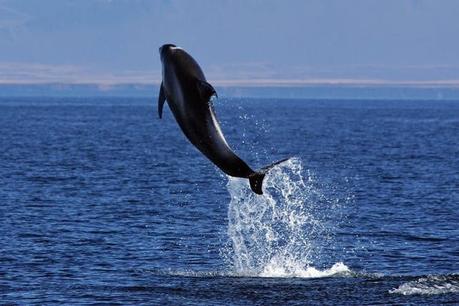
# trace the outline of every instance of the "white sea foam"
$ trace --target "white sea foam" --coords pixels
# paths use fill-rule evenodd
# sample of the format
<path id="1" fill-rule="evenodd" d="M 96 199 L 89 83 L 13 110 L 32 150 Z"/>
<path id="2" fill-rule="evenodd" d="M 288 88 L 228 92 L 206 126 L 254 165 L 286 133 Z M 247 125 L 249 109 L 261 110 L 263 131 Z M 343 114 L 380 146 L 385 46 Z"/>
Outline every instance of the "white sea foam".
<path id="1" fill-rule="evenodd" d="M 285 261 L 280 263 L 275 261 L 269 263 L 264 269 L 259 276 L 264 277 L 288 277 L 311 278 L 318 278 L 335 276 L 340 275 L 349 275 L 351 272 L 349 268 L 344 264 L 342 262 L 336 263 L 329 269 L 319 270 L 315 268 L 310 266 L 304 267 L 295 263 L 290 263 L 287 270 L 285 266 Z"/>
<path id="2" fill-rule="evenodd" d="M 350 272 L 349 268 L 342 263 L 337 263 L 328 269 L 320 270 L 313 267 L 313 260 L 320 255 L 320 248 L 317 241 L 326 241 L 331 237 L 330 225 L 324 213 L 328 209 L 323 205 L 332 205 L 315 185 L 310 174 L 304 175 L 300 159 L 291 159 L 270 170 L 264 181 L 264 192 L 262 196 L 254 194 L 250 189 L 246 180 L 233 178 L 229 178 L 227 187 L 231 197 L 228 214 L 229 223 L 228 228 L 228 235 L 230 239 L 230 251 L 225 255 L 231 265 L 234 274 L 244 276 L 277 277 L 323 277 Z"/>
<path id="3" fill-rule="evenodd" d="M 256 275 L 237 273 L 233 273 L 226 271 L 204 271 L 182 270 L 175 270 L 171 269 L 154 271 L 155 273 L 163 275 L 205 278 L 210 277 L 236 277 L 240 276 L 259 277 L 288 278 L 292 277 L 305 278 L 321 278 L 325 277 L 350 275 L 351 271 L 346 265 L 340 262 L 335 264 L 330 269 L 319 270 L 313 267 L 306 267 L 296 266 L 293 262 L 290 266 L 288 270 L 286 270 L 283 263 L 272 262 L 265 267 L 265 268 L 260 274 Z"/>
<path id="4" fill-rule="evenodd" d="M 414 281 L 407 282 L 401 285 L 397 288 L 392 289 L 388 292 L 395 294 L 410 295 L 431 295 L 451 293 L 459 293 L 459 279 L 457 275 L 452 275 L 448 276 L 432 276 L 424 277 Z"/>

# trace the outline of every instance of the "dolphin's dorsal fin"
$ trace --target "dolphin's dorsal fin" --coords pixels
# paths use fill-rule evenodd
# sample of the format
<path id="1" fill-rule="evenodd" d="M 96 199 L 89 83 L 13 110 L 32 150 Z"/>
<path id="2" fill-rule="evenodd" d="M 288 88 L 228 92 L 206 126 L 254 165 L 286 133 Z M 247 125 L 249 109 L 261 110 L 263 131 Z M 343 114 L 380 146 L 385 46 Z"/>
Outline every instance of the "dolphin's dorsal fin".
<path id="1" fill-rule="evenodd" d="M 215 95 L 217 98 L 218 96 L 215 90 L 212 85 L 207 82 L 202 80 L 198 80 L 197 83 L 198 90 L 202 99 L 207 102 L 208 102 L 213 95 Z"/>
<path id="2" fill-rule="evenodd" d="M 163 107 L 166 100 L 165 91 L 164 93 L 163 83 L 161 82 L 159 95 L 158 98 L 158 110 L 159 118 L 161 119 L 162 117 Z"/>

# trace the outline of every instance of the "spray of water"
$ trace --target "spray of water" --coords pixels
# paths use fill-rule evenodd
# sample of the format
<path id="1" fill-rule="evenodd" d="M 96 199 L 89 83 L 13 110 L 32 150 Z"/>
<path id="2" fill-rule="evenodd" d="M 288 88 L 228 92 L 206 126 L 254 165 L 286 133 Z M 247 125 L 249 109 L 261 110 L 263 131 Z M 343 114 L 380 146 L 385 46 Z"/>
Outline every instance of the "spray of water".
<path id="1" fill-rule="evenodd" d="M 240 275 L 275 277 L 321 277 L 328 276 L 338 273 L 346 273 L 350 270 L 342 263 L 336 263 L 330 269 L 319 270 L 313 267 L 314 262 L 320 254 L 320 243 L 316 242 L 332 239 L 329 223 L 325 214 L 328 210 L 322 206 L 330 204 L 327 198 L 314 183 L 312 175 L 303 173 L 302 165 L 300 159 L 290 159 L 269 172 L 264 182 L 264 195 L 260 196 L 253 193 L 248 186 L 246 179 L 229 178 L 227 187 L 231 197 L 228 213 L 229 222 L 228 229 L 228 235 L 230 239 L 230 246 L 225 255 L 235 274 Z"/>

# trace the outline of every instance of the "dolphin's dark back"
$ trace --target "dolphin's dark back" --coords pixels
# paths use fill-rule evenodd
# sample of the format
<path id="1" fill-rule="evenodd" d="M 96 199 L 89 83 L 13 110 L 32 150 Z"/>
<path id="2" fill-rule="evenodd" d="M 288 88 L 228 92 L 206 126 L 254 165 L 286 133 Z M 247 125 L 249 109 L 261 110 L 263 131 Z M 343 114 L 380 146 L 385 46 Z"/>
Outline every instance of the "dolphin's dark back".
<path id="1" fill-rule="evenodd" d="M 216 93 L 212 86 L 208 83 L 198 63 L 185 51 L 172 45 L 165 45 L 159 49 L 163 66 L 163 80 L 161 85 L 158 103 L 158 111 L 161 119 L 163 106 L 166 100 L 181 129 L 190 142 L 226 174 L 234 177 L 249 178 L 252 191 L 262 195 L 262 182 L 268 167 L 264 168 L 258 172 L 253 171 L 246 163 L 233 152 L 226 141 L 216 117 L 211 99 Z"/>
<path id="2" fill-rule="evenodd" d="M 163 88 L 165 92 L 165 96 L 169 106 L 183 132 L 192 144 L 196 147 L 225 173 L 231 176 L 248 178 L 254 171 L 241 159 L 232 151 L 225 139 L 215 115 L 211 98 L 214 93 L 213 87 L 207 87 L 207 82 L 202 70 L 195 60 L 187 53 L 182 49 L 171 49 L 170 51 L 163 55 Z"/>

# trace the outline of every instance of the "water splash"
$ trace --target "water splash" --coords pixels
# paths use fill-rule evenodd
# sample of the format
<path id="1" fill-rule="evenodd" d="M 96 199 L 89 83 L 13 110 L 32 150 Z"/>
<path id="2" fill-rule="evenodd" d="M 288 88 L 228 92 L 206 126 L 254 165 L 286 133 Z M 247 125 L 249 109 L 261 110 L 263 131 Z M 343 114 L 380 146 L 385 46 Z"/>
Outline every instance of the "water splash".
<path id="1" fill-rule="evenodd" d="M 417 280 L 404 283 L 397 288 L 391 290 L 388 292 L 394 294 L 411 295 L 431 295 L 453 293 L 459 293 L 459 275 L 453 274 L 454 275 L 432 276 L 423 277 Z"/>
<path id="2" fill-rule="evenodd" d="M 231 197 L 228 214 L 229 221 L 228 232 L 230 240 L 230 250 L 226 252 L 225 257 L 229 261 L 234 273 L 238 275 L 273 277 L 319 277 L 328 276 L 338 273 L 346 273 L 350 270 L 342 263 L 338 263 L 329 268 L 321 271 L 311 266 L 320 254 L 322 242 L 331 240 L 331 225 L 329 213 L 334 206 L 316 185 L 313 177 L 309 172 L 305 177 L 300 159 L 294 158 L 274 168 L 266 177 L 264 183 L 264 195 L 260 196 L 253 193 L 248 186 L 247 180 L 234 178 L 229 178 L 227 187 Z"/>

